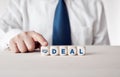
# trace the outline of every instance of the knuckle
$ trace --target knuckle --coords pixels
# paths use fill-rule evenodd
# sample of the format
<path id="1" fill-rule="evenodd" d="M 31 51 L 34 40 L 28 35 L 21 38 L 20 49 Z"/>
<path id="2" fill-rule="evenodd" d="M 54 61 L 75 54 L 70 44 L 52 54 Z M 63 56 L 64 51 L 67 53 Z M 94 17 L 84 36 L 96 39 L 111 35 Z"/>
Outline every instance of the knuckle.
<path id="1" fill-rule="evenodd" d="M 19 34 L 14 37 L 16 39 L 21 39 L 26 36 L 27 36 L 28 33 L 27 32 L 23 32 Z"/>
<path id="2" fill-rule="evenodd" d="M 25 36 L 29 33 L 27 32 L 23 32 L 22 34 L 21 32 L 21 36 Z"/>
<path id="3" fill-rule="evenodd" d="M 15 38 L 15 40 L 22 38 L 21 37 L 21 35 L 19 33 Z"/>

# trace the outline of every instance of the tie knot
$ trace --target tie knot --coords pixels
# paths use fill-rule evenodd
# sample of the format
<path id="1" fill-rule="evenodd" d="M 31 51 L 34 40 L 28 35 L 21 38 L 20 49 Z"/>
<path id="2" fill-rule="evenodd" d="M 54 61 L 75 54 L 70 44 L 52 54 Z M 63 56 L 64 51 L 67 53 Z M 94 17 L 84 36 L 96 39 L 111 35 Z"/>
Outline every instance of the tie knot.
<path id="1" fill-rule="evenodd" d="M 61 3 L 65 4 L 65 0 L 59 0 L 59 3 Z"/>
<path id="2" fill-rule="evenodd" d="M 66 0 L 59 0 L 60 2 L 63 1 L 64 2 Z"/>

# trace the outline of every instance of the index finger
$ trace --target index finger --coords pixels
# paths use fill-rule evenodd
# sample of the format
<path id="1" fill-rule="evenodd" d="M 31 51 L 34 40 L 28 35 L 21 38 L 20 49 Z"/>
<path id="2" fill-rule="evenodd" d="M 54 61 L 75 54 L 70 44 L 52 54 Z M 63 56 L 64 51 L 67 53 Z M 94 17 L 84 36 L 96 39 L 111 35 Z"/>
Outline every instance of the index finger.
<path id="1" fill-rule="evenodd" d="M 48 44 L 47 40 L 40 34 L 35 32 L 31 32 L 30 35 L 33 39 L 33 40 L 38 42 L 43 46 L 47 46 Z"/>

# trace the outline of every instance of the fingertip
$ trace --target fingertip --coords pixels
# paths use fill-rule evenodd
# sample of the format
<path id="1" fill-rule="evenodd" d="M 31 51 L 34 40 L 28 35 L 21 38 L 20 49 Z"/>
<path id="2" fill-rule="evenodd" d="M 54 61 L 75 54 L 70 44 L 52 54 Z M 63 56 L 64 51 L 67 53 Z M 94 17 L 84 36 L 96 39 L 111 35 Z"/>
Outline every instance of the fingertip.
<path id="1" fill-rule="evenodd" d="M 43 41 L 42 46 L 48 46 L 48 42 L 44 42 Z"/>

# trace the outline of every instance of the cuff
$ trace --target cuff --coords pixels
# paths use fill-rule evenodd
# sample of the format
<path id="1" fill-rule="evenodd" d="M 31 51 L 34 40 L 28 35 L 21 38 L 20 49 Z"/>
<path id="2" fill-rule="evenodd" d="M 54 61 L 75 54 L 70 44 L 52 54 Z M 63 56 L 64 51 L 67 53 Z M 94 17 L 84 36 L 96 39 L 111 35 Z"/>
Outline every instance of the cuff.
<path id="1" fill-rule="evenodd" d="M 9 41 L 15 36 L 20 33 L 23 32 L 19 29 L 12 29 L 12 30 L 4 34 L 2 38 L 0 40 L 0 50 L 4 50 L 4 49 L 8 48 Z"/>

